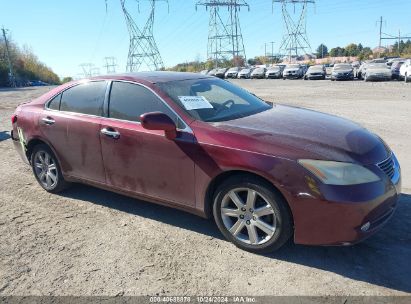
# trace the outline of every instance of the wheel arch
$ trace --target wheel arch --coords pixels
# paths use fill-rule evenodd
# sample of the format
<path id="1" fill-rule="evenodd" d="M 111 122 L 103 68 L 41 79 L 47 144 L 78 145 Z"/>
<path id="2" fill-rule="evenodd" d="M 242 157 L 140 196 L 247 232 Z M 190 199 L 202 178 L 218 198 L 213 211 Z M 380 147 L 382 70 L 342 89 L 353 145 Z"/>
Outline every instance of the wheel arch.
<path id="1" fill-rule="evenodd" d="M 213 178 L 209 184 L 206 191 L 204 201 L 204 210 L 207 218 L 213 218 L 213 211 L 212 213 L 213 205 L 213 198 L 216 190 L 221 183 L 225 180 L 229 178 L 240 176 L 257 178 L 267 185 L 275 192 L 282 197 L 285 202 L 286 202 L 286 206 L 291 216 L 292 223 L 294 220 L 293 213 L 288 201 L 286 197 L 272 181 L 261 175 L 254 172 L 243 170 L 230 170 L 221 173 Z"/>
<path id="2" fill-rule="evenodd" d="M 43 139 L 38 137 L 33 137 L 35 138 L 30 139 L 27 144 L 26 147 L 26 156 L 29 162 L 31 163 L 31 158 L 34 147 L 38 145 L 43 144 L 50 148 L 57 159 L 58 162 L 61 169 L 61 164 L 58 153 L 56 151 L 52 145 L 47 141 Z"/>

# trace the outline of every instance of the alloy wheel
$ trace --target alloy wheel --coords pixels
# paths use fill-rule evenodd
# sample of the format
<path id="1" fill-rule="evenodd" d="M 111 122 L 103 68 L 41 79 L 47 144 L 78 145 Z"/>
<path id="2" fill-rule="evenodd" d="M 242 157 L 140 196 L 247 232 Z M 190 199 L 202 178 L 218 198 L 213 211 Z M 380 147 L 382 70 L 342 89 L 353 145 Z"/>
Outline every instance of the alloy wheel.
<path id="1" fill-rule="evenodd" d="M 39 181 L 45 189 L 49 190 L 54 188 L 58 182 L 58 173 L 56 163 L 52 156 L 48 152 L 41 150 L 35 154 L 34 159 L 34 167 L 35 173 Z"/>
<path id="2" fill-rule="evenodd" d="M 236 188 L 229 191 L 223 198 L 221 206 L 221 217 L 225 227 L 237 240 L 246 244 L 255 245 L 260 245 L 269 241 L 273 236 L 276 230 L 277 223 L 274 209 L 266 198 L 258 192 L 249 188 Z"/>

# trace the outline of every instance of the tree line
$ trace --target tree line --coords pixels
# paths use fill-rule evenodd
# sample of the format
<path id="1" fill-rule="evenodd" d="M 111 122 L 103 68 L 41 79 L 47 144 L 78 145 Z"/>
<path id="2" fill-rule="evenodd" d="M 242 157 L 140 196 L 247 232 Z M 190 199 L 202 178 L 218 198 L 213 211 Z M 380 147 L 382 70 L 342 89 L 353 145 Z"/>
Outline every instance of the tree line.
<path id="1" fill-rule="evenodd" d="M 22 47 L 22 48 L 12 41 L 8 39 L 9 52 L 16 84 L 18 86 L 25 86 L 29 84 L 29 81 L 42 81 L 51 84 L 60 84 L 60 79 L 50 68 L 40 61 L 30 48 L 26 46 Z M 0 87 L 6 87 L 11 85 L 9 78 L 9 69 L 7 57 L 7 53 L 5 41 L 1 38 L 0 43 Z"/>
<path id="2" fill-rule="evenodd" d="M 352 57 L 358 57 L 359 60 L 364 60 L 369 59 L 372 54 L 373 56 L 373 50 L 369 47 L 365 47 L 360 43 L 358 44 L 352 43 L 344 47 L 336 47 L 329 50 L 327 46 L 321 43 L 316 50 L 316 54 L 317 58 L 338 57 L 343 57 L 347 56 Z M 380 54 L 381 57 L 397 57 L 395 56 L 410 57 L 411 55 L 411 40 L 404 41 L 402 40 L 399 42 L 395 42 L 390 48 L 386 49 L 384 48 Z"/>

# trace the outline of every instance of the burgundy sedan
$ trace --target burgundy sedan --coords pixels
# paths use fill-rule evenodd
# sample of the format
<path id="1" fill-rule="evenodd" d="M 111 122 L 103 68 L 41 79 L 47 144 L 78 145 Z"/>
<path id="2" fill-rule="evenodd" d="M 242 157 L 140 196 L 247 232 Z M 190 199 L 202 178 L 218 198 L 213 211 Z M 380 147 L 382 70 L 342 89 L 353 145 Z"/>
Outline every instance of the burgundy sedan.
<path id="1" fill-rule="evenodd" d="M 45 190 L 54 193 L 64 190 L 73 182 L 84 183 L 130 196 L 184 210 L 208 218 L 213 218 L 224 236 L 240 248 L 255 252 L 265 252 L 277 249 L 293 236 L 294 243 L 316 245 L 346 245 L 355 243 L 369 236 L 381 228 L 393 214 L 401 191 L 400 166 L 394 154 L 380 138 L 357 124 L 341 118 L 304 109 L 266 103 L 254 95 L 226 81 L 205 75 L 185 73 L 153 72 L 100 77 L 69 83 L 54 89 L 48 93 L 17 108 L 12 118 L 13 127 L 12 138 L 19 153 L 32 167 L 35 178 Z"/>

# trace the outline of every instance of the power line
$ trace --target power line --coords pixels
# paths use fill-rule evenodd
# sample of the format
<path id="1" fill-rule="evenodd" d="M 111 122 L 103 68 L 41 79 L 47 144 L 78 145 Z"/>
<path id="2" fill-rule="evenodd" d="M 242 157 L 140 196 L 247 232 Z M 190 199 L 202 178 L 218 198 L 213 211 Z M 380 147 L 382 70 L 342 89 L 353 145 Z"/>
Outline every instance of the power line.
<path id="1" fill-rule="evenodd" d="M 230 57 L 232 58 L 235 65 L 241 65 L 242 58 L 246 62 L 246 56 L 242 34 L 239 17 L 239 14 L 241 7 L 246 7 L 249 9 L 248 3 L 242 0 L 201 0 L 196 3 L 196 10 L 198 6 L 204 6 L 206 10 L 210 10 L 209 23 L 209 29 L 207 53 L 208 59 L 213 60 L 216 68 L 219 62 L 226 60 Z M 228 21 L 223 21 L 227 16 L 225 16 L 220 12 L 220 8 L 224 8 L 226 6 L 228 10 Z"/>
<path id="2" fill-rule="evenodd" d="M 5 42 L 6 50 L 6 54 L 8 63 L 9 73 L 9 80 L 11 87 L 16 87 L 15 76 L 14 77 L 13 67 L 10 55 L 9 47 L 7 38 L 6 33 L 8 30 L 3 27 L 2 30 L 3 35 Z"/>
<path id="3" fill-rule="evenodd" d="M 398 31 L 398 36 L 389 35 L 384 33 L 383 34 L 390 37 L 383 37 L 380 39 L 385 40 L 397 40 L 398 42 L 398 49 L 397 47 L 398 52 L 398 56 L 401 56 L 401 48 L 400 50 L 401 41 L 404 39 L 411 39 L 411 36 L 401 36 L 401 30 Z"/>

